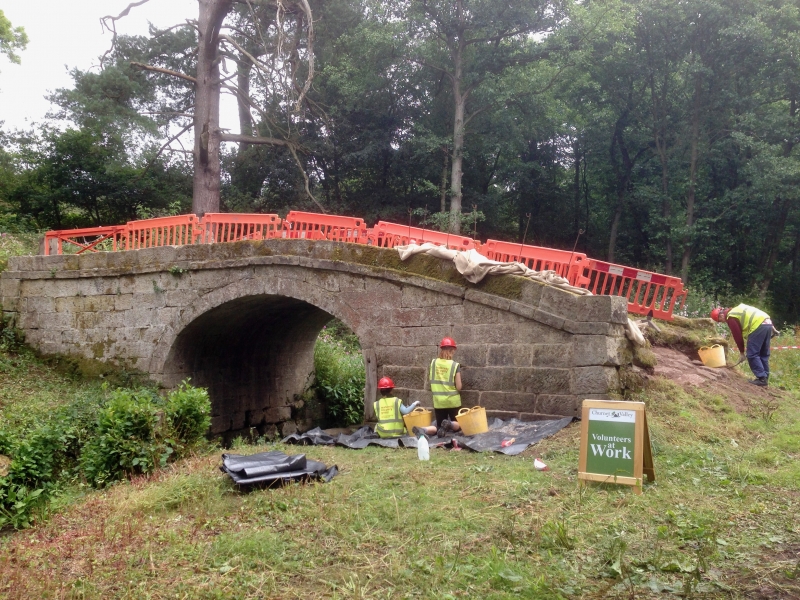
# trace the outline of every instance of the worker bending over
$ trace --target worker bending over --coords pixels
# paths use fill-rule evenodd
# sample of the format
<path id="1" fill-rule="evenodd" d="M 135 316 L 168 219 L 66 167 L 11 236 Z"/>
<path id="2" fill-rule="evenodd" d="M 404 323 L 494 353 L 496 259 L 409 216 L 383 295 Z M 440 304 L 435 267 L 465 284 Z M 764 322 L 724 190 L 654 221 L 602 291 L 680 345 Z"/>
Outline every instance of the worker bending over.
<path id="1" fill-rule="evenodd" d="M 741 304 L 733 308 L 716 308 L 712 310 L 711 317 L 714 321 L 726 323 L 728 326 L 741 354 L 747 358 L 749 366 L 756 378 L 749 383 L 763 387 L 768 387 L 769 369 L 770 343 L 773 332 L 777 333 L 768 314 L 756 308 L 743 304 Z"/>
<path id="2" fill-rule="evenodd" d="M 411 412 L 420 402 L 415 401 L 409 407 L 405 407 L 401 399 L 391 396 L 394 387 L 394 383 L 392 379 L 388 377 L 382 377 L 378 383 L 378 387 L 381 398 L 374 402 L 373 408 L 378 420 L 375 430 L 379 437 L 384 438 L 392 438 L 401 437 L 406 434 L 406 430 L 402 416 Z"/>

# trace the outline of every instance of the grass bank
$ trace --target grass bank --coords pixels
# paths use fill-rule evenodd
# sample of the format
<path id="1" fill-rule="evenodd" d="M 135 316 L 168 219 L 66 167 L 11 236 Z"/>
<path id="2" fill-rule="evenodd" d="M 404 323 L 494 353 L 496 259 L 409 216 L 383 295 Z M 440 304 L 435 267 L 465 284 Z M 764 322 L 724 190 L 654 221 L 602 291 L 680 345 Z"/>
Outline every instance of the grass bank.
<path id="1" fill-rule="evenodd" d="M 218 470 L 220 450 L 206 450 L 149 475 L 96 492 L 77 480 L 64 488 L 51 515 L 31 529 L 9 534 L 0 543 L 0 595 L 11 598 L 478 598 L 657 598 L 667 592 L 685 597 L 728 598 L 780 598 L 800 596 L 800 529 L 796 516 L 800 506 L 800 351 L 774 353 L 774 383 L 787 389 L 775 411 L 734 411 L 723 396 L 658 380 L 637 398 L 647 403 L 658 480 L 640 496 L 612 486 L 577 487 L 578 426 L 572 426 L 517 457 L 434 450 L 430 463 L 420 463 L 412 450 L 301 448 L 276 444 L 238 447 L 241 453 L 278 449 L 340 466 L 341 474 L 330 483 L 239 493 Z M 28 357 L 2 374 L 3 413 L 25 419 L 24 403 L 44 407 L 64 394 L 79 393 L 84 383 L 54 374 Z M 539 473 L 532 468 L 532 457 L 541 456 L 552 470 Z M 784 337 L 785 345 L 798 345 L 798 339 Z"/>

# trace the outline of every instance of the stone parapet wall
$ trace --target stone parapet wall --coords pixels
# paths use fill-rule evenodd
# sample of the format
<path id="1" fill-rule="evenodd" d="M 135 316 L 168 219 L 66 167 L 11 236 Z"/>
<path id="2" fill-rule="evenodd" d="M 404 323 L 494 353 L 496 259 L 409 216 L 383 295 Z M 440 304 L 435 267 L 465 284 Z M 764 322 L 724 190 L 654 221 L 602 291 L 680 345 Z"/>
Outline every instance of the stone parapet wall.
<path id="1" fill-rule="evenodd" d="M 387 374 L 396 381 L 398 396 L 430 406 L 430 393 L 425 391 L 427 366 L 436 353 L 436 343 L 446 335 L 458 342 L 457 360 L 463 364 L 463 405 L 484 405 L 491 414 L 533 419 L 576 414 L 582 398 L 604 398 L 619 392 L 618 370 L 629 354 L 623 328 L 627 317 L 625 298 L 606 296 L 580 296 L 533 281 L 511 276 L 491 277 L 476 286 L 465 282 L 449 262 L 427 256 L 416 256 L 402 263 L 396 251 L 341 243 L 294 240 L 269 240 L 84 255 L 12 258 L 0 281 L 4 313 L 25 333 L 27 342 L 44 354 L 64 354 L 140 370 L 169 387 L 188 377 L 209 388 L 214 406 L 214 431 L 222 432 L 281 423 L 283 431 L 308 424 L 310 411 L 298 400 L 313 370 L 313 344 L 320 329 L 332 316 L 341 320 L 357 334 L 367 361 L 367 409 L 370 413 L 376 378 Z"/>

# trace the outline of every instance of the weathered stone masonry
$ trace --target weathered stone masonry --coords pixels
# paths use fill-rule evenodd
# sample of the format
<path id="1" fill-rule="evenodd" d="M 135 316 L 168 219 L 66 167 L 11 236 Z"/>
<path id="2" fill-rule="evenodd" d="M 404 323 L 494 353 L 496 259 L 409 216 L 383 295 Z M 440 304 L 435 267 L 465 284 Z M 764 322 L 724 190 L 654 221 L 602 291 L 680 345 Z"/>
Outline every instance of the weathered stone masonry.
<path id="1" fill-rule="evenodd" d="M 280 424 L 282 432 L 309 425 L 297 399 L 311 380 L 314 342 L 323 325 L 335 316 L 357 333 L 367 364 L 367 411 L 371 410 L 377 376 L 393 377 L 400 397 L 430 406 L 430 395 L 425 390 L 427 366 L 441 337 L 450 336 L 458 340 L 458 359 L 463 365 L 464 405 L 482 405 L 492 414 L 534 419 L 576 414 L 582 398 L 603 398 L 618 392 L 620 362 L 628 355 L 623 326 L 627 317 L 625 299 L 607 296 L 581 296 L 509 275 L 488 279 L 478 285 L 467 284 L 448 262 L 420 255 L 403 264 L 393 250 L 328 242 L 270 240 L 70 256 L 13 257 L 0 281 L 4 313 L 25 333 L 27 342 L 45 355 L 60 354 L 110 363 L 141 371 L 170 388 L 189 376 L 195 384 L 209 387 L 213 405 L 213 432 L 221 433 Z"/>

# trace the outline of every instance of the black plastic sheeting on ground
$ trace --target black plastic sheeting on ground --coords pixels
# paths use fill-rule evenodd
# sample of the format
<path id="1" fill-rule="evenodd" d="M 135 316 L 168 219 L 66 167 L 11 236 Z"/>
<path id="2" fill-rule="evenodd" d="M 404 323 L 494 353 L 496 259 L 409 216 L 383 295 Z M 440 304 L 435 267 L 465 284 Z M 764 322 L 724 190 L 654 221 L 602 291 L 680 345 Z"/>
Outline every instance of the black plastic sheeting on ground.
<path id="1" fill-rule="evenodd" d="M 556 433 L 571 423 L 573 418 L 567 417 L 562 419 L 528 422 L 512 419 L 505 421 L 497 418 L 489 419 L 489 431 L 471 436 L 464 436 L 457 433 L 440 438 L 434 436 L 429 438 L 430 447 L 452 447 L 454 438 L 460 446 L 477 452 L 494 451 L 509 455 L 519 454 L 529 446 Z M 350 434 L 339 434 L 335 436 L 328 434 L 318 427 L 302 434 L 291 434 L 281 441 L 285 443 L 305 445 L 337 445 L 355 449 L 362 449 L 370 445 L 375 445 L 390 448 L 408 447 L 417 448 L 417 438 L 410 436 L 389 439 L 378 437 L 369 426 L 365 426 Z M 506 447 L 501 446 L 503 442 L 515 438 L 514 443 Z"/>
<path id="2" fill-rule="evenodd" d="M 271 485 L 284 483 L 292 481 L 319 481 L 328 482 L 339 473 L 336 465 L 329 468 L 323 463 L 305 458 L 305 454 L 290 456 L 280 451 L 271 451 L 248 455 L 222 454 L 223 464 L 219 469 L 229 475 L 237 485 L 244 486 L 257 485 L 267 487 Z"/>

